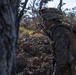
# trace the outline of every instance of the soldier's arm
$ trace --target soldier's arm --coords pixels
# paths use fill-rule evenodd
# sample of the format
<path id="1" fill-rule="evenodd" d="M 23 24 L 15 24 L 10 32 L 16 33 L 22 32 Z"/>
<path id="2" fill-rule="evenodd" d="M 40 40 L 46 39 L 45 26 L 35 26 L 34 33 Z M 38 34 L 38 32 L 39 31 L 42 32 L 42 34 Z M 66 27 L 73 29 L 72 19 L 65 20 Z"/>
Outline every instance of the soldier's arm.
<path id="1" fill-rule="evenodd" d="M 56 55 L 56 60 L 57 70 L 61 70 L 61 68 L 65 66 L 65 65 L 68 60 L 68 48 L 69 46 L 68 35 L 66 31 L 65 32 L 66 28 L 64 27 L 59 27 L 55 28 L 52 32 L 52 36 L 54 41 L 55 41 L 55 46 L 54 44 L 55 49 L 54 47 L 55 50 L 54 51 Z"/>

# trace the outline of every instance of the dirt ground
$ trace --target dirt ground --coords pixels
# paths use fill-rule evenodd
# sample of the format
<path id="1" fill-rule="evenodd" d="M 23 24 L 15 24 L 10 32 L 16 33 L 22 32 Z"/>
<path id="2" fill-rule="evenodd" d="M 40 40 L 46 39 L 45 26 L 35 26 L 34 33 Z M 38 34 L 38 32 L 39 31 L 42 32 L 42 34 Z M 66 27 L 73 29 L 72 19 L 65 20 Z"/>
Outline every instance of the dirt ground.
<path id="1" fill-rule="evenodd" d="M 17 75 L 52 75 L 53 69 L 53 63 L 52 65 L 53 61 L 53 57 L 54 59 L 53 55 L 53 51 L 51 46 L 52 42 L 47 36 L 40 36 L 38 37 L 24 38 L 20 40 L 19 40 L 18 44 L 17 55 L 17 67 L 16 71 Z"/>

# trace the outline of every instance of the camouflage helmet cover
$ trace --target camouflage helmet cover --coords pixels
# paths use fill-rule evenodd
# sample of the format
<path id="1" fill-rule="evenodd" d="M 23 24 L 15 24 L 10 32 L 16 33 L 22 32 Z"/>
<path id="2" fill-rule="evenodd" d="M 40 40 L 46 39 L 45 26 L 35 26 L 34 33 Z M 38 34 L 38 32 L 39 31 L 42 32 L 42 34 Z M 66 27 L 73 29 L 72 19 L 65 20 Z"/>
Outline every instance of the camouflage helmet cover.
<path id="1" fill-rule="evenodd" d="M 62 12 L 56 8 L 45 8 L 41 9 L 41 14 L 43 15 L 41 15 L 43 19 L 47 20 L 54 19 L 61 19 L 62 17 Z"/>

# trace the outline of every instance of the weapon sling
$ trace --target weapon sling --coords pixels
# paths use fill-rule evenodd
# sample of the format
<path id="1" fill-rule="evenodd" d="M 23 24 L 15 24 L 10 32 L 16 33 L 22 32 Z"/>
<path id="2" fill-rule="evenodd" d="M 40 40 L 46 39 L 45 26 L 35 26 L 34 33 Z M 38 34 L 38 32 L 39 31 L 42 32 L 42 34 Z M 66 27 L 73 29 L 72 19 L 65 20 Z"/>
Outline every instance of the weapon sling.
<path id="1" fill-rule="evenodd" d="M 43 26 L 42 24 L 38 24 L 38 25 L 44 32 L 50 39 L 51 40 L 53 41 L 52 37 L 50 35 Z M 53 74 L 51 75 L 55 75 L 56 71 L 56 61 L 53 57 Z M 53 50 L 53 55 L 55 55 L 54 51 Z M 54 46 L 54 42 L 52 45 Z M 52 47 L 52 49 L 53 49 L 53 48 Z"/>

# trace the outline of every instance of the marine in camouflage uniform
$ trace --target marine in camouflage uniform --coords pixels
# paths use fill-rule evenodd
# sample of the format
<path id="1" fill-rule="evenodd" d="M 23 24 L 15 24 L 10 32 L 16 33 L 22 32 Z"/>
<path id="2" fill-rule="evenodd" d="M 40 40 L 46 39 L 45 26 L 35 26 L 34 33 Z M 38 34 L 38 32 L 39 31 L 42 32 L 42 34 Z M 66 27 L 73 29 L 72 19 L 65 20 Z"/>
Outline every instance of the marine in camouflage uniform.
<path id="1" fill-rule="evenodd" d="M 70 68 L 70 64 L 74 59 L 74 58 L 70 51 L 69 50 L 69 41 L 68 37 L 69 29 L 68 29 L 63 25 L 62 24 L 62 14 L 58 9 L 54 8 L 45 8 L 41 10 L 41 15 L 43 20 L 43 24 L 44 24 L 46 30 L 50 32 L 50 36 L 51 36 L 54 42 L 54 49 L 56 61 L 56 75 L 68 75 L 67 72 L 68 73 L 67 71 L 69 71 L 68 68 Z M 71 75 L 73 74 L 68 74 Z M 72 71 L 69 72 L 70 73 Z"/>

